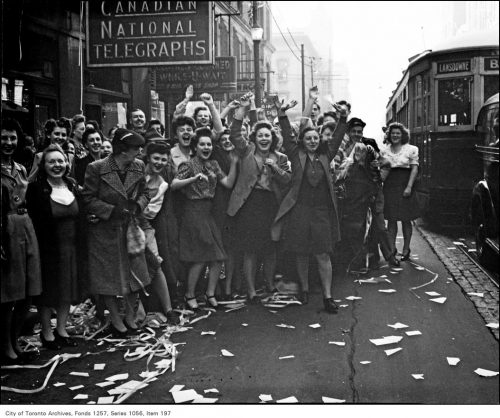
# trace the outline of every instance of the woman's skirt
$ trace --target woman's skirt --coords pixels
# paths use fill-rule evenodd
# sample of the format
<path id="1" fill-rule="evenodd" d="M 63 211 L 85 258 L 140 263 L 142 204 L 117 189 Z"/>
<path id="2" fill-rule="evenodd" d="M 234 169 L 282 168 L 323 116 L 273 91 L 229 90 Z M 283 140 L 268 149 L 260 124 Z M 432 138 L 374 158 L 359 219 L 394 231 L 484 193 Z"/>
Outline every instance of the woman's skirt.
<path id="1" fill-rule="evenodd" d="M 187 262 L 192 262 L 196 263 L 214 261 L 221 261 L 227 258 L 223 245 L 220 231 L 215 222 L 211 212 L 212 204 L 212 199 L 203 199 L 201 200 L 186 200 L 184 207 L 184 212 L 182 217 L 179 242 L 180 250 L 180 260 Z"/>
<path id="2" fill-rule="evenodd" d="M 284 250 L 296 253 L 305 254 L 316 254 L 331 253 L 333 250 L 332 233 L 332 217 L 333 209 L 329 209 L 327 206 L 313 207 L 301 204 L 296 204 L 290 213 L 284 228 L 283 240 Z"/>
<path id="3" fill-rule="evenodd" d="M 411 169 L 407 168 L 392 168 L 384 184 L 383 190 L 384 192 L 384 216 L 386 220 L 393 221 L 410 221 L 420 217 L 420 212 L 414 188 L 409 197 L 403 197 L 403 193 L 407 186 L 410 175 Z"/>
<path id="4" fill-rule="evenodd" d="M 234 232 L 236 241 L 236 246 L 239 251 L 251 253 L 267 253 L 274 250 L 275 245 L 271 238 L 271 227 L 279 207 L 277 200 L 273 192 L 259 189 L 254 189 L 249 196 L 246 202 L 238 212 L 235 218 L 235 227 Z"/>

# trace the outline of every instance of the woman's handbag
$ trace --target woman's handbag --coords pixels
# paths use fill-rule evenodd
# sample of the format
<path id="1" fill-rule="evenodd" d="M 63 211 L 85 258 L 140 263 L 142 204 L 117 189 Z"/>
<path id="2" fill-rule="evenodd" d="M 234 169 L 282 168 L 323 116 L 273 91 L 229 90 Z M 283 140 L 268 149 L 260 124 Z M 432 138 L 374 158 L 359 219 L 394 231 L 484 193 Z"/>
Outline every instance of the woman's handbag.
<path id="1" fill-rule="evenodd" d="M 137 218 L 135 216 L 131 216 L 130 221 L 128 225 L 126 234 L 127 246 L 127 251 L 129 255 L 136 255 L 145 252 L 146 240 L 145 233 L 139 226 Z"/>

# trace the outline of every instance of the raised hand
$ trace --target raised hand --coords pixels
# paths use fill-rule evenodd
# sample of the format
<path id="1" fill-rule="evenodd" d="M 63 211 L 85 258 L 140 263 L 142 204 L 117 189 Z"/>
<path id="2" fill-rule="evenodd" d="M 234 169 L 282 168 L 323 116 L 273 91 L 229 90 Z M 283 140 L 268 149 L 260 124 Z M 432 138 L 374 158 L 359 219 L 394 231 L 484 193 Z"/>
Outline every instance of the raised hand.
<path id="1" fill-rule="evenodd" d="M 190 101 L 194 94 L 194 90 L 192 85 L 189 85 L 186 90 L 185 94 L 185 98 Z"/>
<path id="2" fill-rule="evenodd" d="M 249 92 L 250 93 L 247 93 L 240 98 L 240 104 L 242 107 L 246 107 L 249 106 L 253 98 L 253 93 Z"/>
<path id="3" fill-rule="evenodd" d="M 315 86 L 309 89 L 309 98 L 314 100 L 318 100 L 319 98 L 319 93 L 318 88 L 319 87 Z"/>
<path id="4" fill-rule="evenodd" d="M 233 100 L 226 106 L 229 107 L 231 109 L 235 109 L 241 106 L 241 103 L 237 100 Z"/>
<path id="5" fill-rule="evenodd" d="M 349 113 L 349 110 L 347 106 L 345 105 L 341 105 L 337 103 L 334 103 L 333 106 L 338 113 L 340 117 L 347 117 Z"/>
<path id="6" fill-rule="evenodd" d="M 208 93 L 202 93 L 200 96 L 200 98 L 207 106 L 210 105 L 214 104 L 212 96 Z"/>

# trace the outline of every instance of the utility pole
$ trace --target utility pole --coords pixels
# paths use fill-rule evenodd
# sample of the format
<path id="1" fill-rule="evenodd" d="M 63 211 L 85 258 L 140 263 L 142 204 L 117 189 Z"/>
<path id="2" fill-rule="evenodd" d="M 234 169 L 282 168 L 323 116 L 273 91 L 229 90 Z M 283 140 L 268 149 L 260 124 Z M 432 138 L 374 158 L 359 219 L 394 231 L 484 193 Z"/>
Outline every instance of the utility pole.
<path id="1" fill-rule="evenodd" d="M 311 87 L 315 86 L 314 85 L 314 57 L 310 57 L 310 61 L 311 75 Z"/>
<path id="2" fill-rule="evenodd" d="M 301 44 L 301 67 L 302 87 L 302 110 L 306 109 L 305 108 L 305 83 L 304 54 L 304 44 Z"/>
<path id="3" fill-rule="evenodd" d="M 261 105 L 261 91 L 260 68 L 260 42 L 262 38 L 262 32 L 260 32 L 260 40 L 259 37 L 253 38 L 254 50 L 254 86 L 255 104 L 258 109 Z M 258 2 L 254 0 L 252 3 L 252 12 L 253 28 L 259 28 L 257 20 L 258 12 Z"/>

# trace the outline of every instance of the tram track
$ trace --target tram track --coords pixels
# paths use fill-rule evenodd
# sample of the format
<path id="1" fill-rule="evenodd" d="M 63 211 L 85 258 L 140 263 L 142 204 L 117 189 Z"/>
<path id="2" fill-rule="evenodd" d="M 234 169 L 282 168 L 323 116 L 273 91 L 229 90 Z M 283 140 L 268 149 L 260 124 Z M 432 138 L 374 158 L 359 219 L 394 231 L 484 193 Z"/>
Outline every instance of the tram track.
<path id="1" fill-rule="evenodd" d="M 499 277 L 498 273 L 494 273 L 489 271 L 482 266 L 479 262 L 475 256 L 471 255 L 471 249 L 467 244 L 466 242 L 462 242 L 462 245 L 457 245 L 457 249 L 458 247 L 469 259 L 471 261 L 480 269 L 497 288 L 499 288 Z"/>

